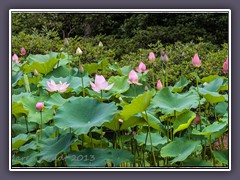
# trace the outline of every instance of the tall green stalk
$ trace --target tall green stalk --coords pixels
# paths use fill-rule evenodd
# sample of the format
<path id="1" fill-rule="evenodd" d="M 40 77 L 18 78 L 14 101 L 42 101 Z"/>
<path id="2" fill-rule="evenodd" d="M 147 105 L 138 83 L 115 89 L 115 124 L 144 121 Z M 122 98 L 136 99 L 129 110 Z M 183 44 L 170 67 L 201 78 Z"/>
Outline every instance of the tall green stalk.
<path id="1" fill-rule="evenodd" d="M 42 115 L 42 111 L 40 111 L 40 139 L 42 139 L 42 133 L 43 125 L 42 118 L 43 120 Z"/>
<path id="2" fill-rule="evenodd" d="M 149 123 L 148 125 L 148 130 L 150 141 L 152 154 L 154 162 L 154 166 L 156 167 L 157 165 L 155 156 L 152 142 L 152 138 Z M 149 122 L 148 117 L 146 109 L 145 111 L 147 122 Z"/>

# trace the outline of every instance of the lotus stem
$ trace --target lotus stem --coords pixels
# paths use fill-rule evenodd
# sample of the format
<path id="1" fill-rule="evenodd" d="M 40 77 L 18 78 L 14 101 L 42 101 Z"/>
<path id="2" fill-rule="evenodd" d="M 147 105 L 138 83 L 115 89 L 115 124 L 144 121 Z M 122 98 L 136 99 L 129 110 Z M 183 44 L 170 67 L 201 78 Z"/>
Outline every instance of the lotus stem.
<path id="1" fill-rule="evenodd" d="M 151 146 L 151 149 L 154 162 L 154 166 L 156 167 L 157 165 L 154 152 L 152 141 L 151 133 L 149 123 L 148 125 L 148 129 Z M 145 111 L 147 122 L 148 124 L 148 117 L 146 109 Z"/>
<path id="2" fill-rule="evenodd" d="M 85 97 L 85 92 L 84 85 L 83 76 L 81 76 L 82 84 L 83 97 Z"/>
<path id="3" fill-rule="evenodd" d="M 42 118 L 43 120 L 42 115 L 42 111 L 40 111 L 40 121 L 41 119 L 40 124 L 40 139 L 42 139 L 42 133 L 43 125 Z"/>
<path id="4" fill-rule="evenodd" d="M 27 133 L 29 133 L 28 122 L 27 117 L 25 117 L 26 129 Z"/>

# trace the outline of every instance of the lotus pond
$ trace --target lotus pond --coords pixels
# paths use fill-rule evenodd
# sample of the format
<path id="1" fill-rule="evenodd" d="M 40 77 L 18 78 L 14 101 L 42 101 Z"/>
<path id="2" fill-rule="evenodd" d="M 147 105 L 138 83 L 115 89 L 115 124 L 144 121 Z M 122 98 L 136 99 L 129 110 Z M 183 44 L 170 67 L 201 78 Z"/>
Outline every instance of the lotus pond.
<path id="1" fill-rule="evenodd" d="M 121 67 L 117 62 L 112 64 L 101 54 L 97 62 L 89 63 L 82 63 L 81 58 L 82 52 L 80 48 L 73 54 L 64 49 L 60 52 L 50 52 L 46 54 L 27 54 L 23 47 L 21 54 L 12 56 L 12 101 L 11 136 L 12 167 L 119 167 L 127 168 L 132 167 L 219 167 L 228 168 L 228 140 L 228 59 L 223 61 L 223 67 L 219 68 L 224 72 L 223 76 L 211 75 L 200 78 L 198 72 L 204 62 L 199 57 L 198 53 L 193 54 L 189 62 L 196 70 L 190 74 L 191 79 L 183 76 L 176 77 L 175 84 L 168 84 L 168 58 L 165 53 L 159 60 L 152 51 L 144 60 L 138 60 L 139 67 L 133 67 L 130 62 L 128 66 Z M 164 76 L 158 77 L 158 71 L 163 71 Z M 162 69 L 156 69 L 157 62 L 161 64 Z M 73 61 L 77 66 L 70 66 Z M 103 44 L 99 44 L 100 49 Z"/>

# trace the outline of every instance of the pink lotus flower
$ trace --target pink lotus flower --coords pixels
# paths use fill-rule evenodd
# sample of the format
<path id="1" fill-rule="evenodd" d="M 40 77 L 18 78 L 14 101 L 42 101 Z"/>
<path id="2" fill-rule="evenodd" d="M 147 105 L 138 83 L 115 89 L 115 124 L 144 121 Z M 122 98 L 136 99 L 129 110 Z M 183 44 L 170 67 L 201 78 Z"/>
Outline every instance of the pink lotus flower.
<path id="1" fill-rule="evenodd" d="M 201 65 L 201 61 L 198 55 L 198 53 L 195 53 L 194 58 L 193 56 L 192 62 L 193 66 L 198 67 L 202 66 Z"/>
<path id="2" fill-rule="evenodd" d="M 155 54 L 152 52 L 150 52 L 148 58 L 150 62 L 154 62 L 155 60 Z"/>
<path id="3" fill-rule="evenodd" d="M 228 63 L 229 65 L 228 60 L 228 56 L 226 60 L 223 64 L 223 71 L 222 69 L 223 73 L 227 74 L 225 73 L 228 73 Z"/>
<path id="4" fill-rule="evenodd" d="M 136 69 L 136 71 L 139 73 L 143 73 L 143 72 L 147 73 L 149 71 L 147 70 L 146 69 L 146 65 L 142 62 L 141 61 L 139 65 Z"/>
<path id="5" fill-rule="evenodd" d="M 49 92 L 53 92 L 57 91 L 60 92 L 64 92 L 68 89 L 66 88 L 71 84 L 66 83 L 68 82 L 62 83 L 60 80 L 59 84 L 57 84 L 52 80 L 49 81 L 51 82 L 47 81 L 48 88 L 46 88 Z"/>
<path id="6" fill-rule="evenodd" d="M 162 84 L 160 80 L 157 81 L 157 86 L 156 86 L 158 90 L 161 90 L 163 88 Z"/>
<path id="7" fill-rule="evenodd" d="M 114 83 L 110 85 L 108 85 L 108 83 L 102 75 L 96 75 L 95 78 L 95 83 L 94 83 L 90 81 L 91 86 L 93 90 L 99 93 L 102 91 L 100 90 L 109 90 L 113 87 Z"/>
<path id="8" fill-rule="evenodd" d="M 133 70 L 131 70 L 129 74 L 128 82 L 131 84 L 143 85 L 140 83 L 138 83 L 138 77 L 137 73 Z"/>
<path id="9" fill-rule="evenodd" d="M 21 54 L 22 56 L 26 55 L 26 51 L 24 47 L 22 47 L 21 50 Z"/>
<path id="10" fill-rule="evenodd" d="M 20 60 L 19 60 L 17 55 L 15 53 L 12 57 L 12 60 L 16 62 L 16 63 L 20 63 Z"/>
<path id="11" fill-rule="evenodd" d="M 39 102 L 36 104 L 36 108 L 38 111 L 42 111 L 44 107 L 44 102 Z"/>

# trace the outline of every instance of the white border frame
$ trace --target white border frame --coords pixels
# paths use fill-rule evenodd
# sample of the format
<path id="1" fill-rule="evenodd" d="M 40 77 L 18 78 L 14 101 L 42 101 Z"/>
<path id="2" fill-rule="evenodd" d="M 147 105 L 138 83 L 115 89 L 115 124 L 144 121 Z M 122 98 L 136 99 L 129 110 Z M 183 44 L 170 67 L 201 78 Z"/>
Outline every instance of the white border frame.
<path id="1" fill-rule="evenodd" d="M 229 104 L 229 145 L 227 146 L 231 147 L 231 10 L 229 9 L 10 9 L 9 12 L 9 121 L 9 171 L 231 171 L 231 148 L 229 148 L 229 169 L 223 168 L 218 168 L 214 169 L 201 167 L 197 167 L 197 169 L 184 167 L 179 168 L 169 167 L 166 168 L 164 167 L 160 169 L 158 167 L 154 168 L 150 167 L 151 168 L 110 168 L 102 169 L 95 168 L 87 169 L 83 168 L 79 169 L 73 168 L 65 168 L 47 167 L 48 169 L 44 169 L 45 167 L 27 168 L 24 169 L 20 168 L 11 168 L 11 161 L 12 159 L 11 154 L 11 122 L 12 100 L 11 96 L 12 92 L 11 77 L 12 76 L 11 71 L 12 56 L 11 47 L 12 47 L 11 38 L 12 23 L 11 14 L 15 12 L 30 13 L 30 12 L 35 13 L 76 13 L 127 13 L 125 12 L 134 13 L 192 13 L 199 13 L 197 12 L 206 13 L 228 13 L 229 17 L 228 21 L 229 39 L 228 45 L 229 49 L 228 48 L 229 68 L 229 100 L 228 98 Z"/>

